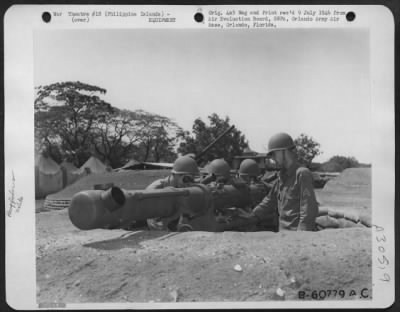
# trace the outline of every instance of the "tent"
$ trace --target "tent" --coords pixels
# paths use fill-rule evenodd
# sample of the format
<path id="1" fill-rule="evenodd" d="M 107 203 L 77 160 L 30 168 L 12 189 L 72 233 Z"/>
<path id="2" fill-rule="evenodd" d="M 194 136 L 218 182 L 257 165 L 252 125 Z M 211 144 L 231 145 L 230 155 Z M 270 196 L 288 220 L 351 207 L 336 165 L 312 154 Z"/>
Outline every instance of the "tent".
<path id="1" fill-rule="evenodd" d="M 93 156 L 91 156 L 80 168 L 78 172 L 80 173 L 78 174 L 93 174 L 104 173 L 108 171 L 109 171 L 106 165 L 102 163 L 99 159 Z"/>
<path id="2" fill-rule="evenodd" d="M 82 175 L 77 167 L 73 164 L 72 163 L 65 160 L 60 164 L 63 174 L 63 187 L 65 187 L 73 183 L 81 177 Z"/>
<path id="3" fill-rule="evenodd" d="M 43 198 L 49 194 L 54 193 L 60 191 L 63 187 L 63 174 L 61 168 L 53 159 L 40 155 L 35 162 L 35 188 L 36 198 Z"/>

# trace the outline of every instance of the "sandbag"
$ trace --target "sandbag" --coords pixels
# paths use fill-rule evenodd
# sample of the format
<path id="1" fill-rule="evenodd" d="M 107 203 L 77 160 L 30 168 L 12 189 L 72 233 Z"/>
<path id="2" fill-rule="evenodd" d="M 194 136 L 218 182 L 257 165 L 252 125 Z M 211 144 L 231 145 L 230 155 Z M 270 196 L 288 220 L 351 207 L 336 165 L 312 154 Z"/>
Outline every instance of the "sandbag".
<path id="1" fill-rule="evenodd" d="M 321 206 L 323 207 L 318 207 L 318 216 L 323 216 L 328 214 L 328 210 L 329 208 L 325 206 Z"/>
<path id="2" fill-rule="evenodd" d="M 316 223 L 317 227 L 324 229 L 331 228 L 339 228 L 339 224 L 338 220 L 327 215 L 325 216 L 321 216 L 316 218 Z"/>
<path id="3" fill-rule="evenodd" d="M 362 224 L 353 222 L 353 221 L 343 218 L 339 218 L 341 219 L 337 219 L 339 226 L 339 228 L 344 228 L 361 227 L 365 227 Z"/>
<path id="4" fill-rule="evenodd" d="M 343 210 L 339 210 L 334 208 L 329 208 L 328 213 L 329 216 L 333 218 L 340 219 L 340 218 L 344 218 L 344 212 Z"/>
<path id="5" fill-rule="evenodd" d="M 372 225 L 372 218 L 370 213 L 361 213 L 359 217 L 360 223 L 367 227 L 371 227 Z"/>
<path id="6" fill-rule="evenodd" d="M 344 218 L 351 221 L 355 223 L 358 223 L 359 221 L 359 216 L 358 211 L 351 210 L 349 211 L 345 211 L 344 214 Z"/>

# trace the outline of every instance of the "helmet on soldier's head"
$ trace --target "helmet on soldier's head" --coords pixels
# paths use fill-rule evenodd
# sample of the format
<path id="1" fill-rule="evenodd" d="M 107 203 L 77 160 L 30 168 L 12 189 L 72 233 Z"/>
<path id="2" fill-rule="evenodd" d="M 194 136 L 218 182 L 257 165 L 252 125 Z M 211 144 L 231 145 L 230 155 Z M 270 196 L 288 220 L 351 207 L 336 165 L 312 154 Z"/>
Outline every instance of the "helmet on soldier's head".
<path id="1" fill-rule="evenodd" d="M 196 157 L 195 153 L 189 153 L 183 156 L 187 156 L 192 158 L 195 159 Z"/>
<path id="2" fill-rule="evenodd" d="M 171 172 L 175 174 L 180 174 L 199 175 L 199 170 L 196 162 L 192 157 L 188 156 L 185 155 L 178 158 L 175 161 Z"/>
<path id="3" fill-rule="evenodd" d="M 222 176 L 228 178 L 230 177 L 230 167 L 228 163 L 223 159 L 222 158 L 220 159 L 216 159 L 211 162 L 206 166 L 206 170 L 208 174 L 213 174 L 217 176 Z"/>
<path id="4" fill-rule="evenodd" d="M 278 133 L 271 137 L 268 143 L 268 150 L 267 155 L 270 155 L 272 152 L 280 150 L 285 150 L 294 148 L 295 146 L 294 142 L 290 135 L 289 135 L 285 133 Z"/>
<path id="5" fill-rule="evenodd" d="M 246 159 L 242 161 L 239 168 L 239 175 L 253 176 L 257 176 L 260 175 L 260 169 L 256 161 L 252 159 Z"/>

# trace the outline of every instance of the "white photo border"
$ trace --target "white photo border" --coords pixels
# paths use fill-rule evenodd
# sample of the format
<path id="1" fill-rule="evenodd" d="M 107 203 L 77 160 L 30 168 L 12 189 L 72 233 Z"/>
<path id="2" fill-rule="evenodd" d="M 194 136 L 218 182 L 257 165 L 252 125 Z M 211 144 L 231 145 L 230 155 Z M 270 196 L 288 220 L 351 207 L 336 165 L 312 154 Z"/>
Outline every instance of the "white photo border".
<path id="1" fill-rule="evenodd" d="M 103 5 L 14 5 L 8 9 L 4 17 L 4 41 L 5 151 L 5 167 L 6 255 L 6 284 L 7 304 L 16 309 L 37 309 L 36 287 L 35 210 L 23 208 L 34 205 L 35 199 L 34 159 L 34 113 L 33 109 L 34 95 L 34 84 L 33 31 L 48 29 L 129 29 L 133 28 L 196 29 L 206 28 L 206 25 L 194 22 L 193 16 L 197 12 L 218 9 L 218 6 L 157 6 L 159 10 L 166 10 L 176 17 L 176 23 L 160 24 L 126 18 L 101 18 L 93 19 L 88 23 L 74 23 L 66 12 L 73 9 L 79 11 L 107 10 L 111 6 Z M 395 226 L 394 221 L 395 176 L 394 55 L 394 24 L 392 12 L 384 6 L 328 5 L 330 6 L 301 6 L 302 10 L 306 7 L 329 9 L 337 9 L 356 12 L 358 18 L 351 24 L 344 22 L 325 25 L 317 24 L 313 27 L 325 28 L 367 27 L 370 32 L 370 60 L 372 126 L 371 133 L 373 155 L 372 164 L 372 221 L 373 279 L 373 299 L 369 301 L 335 301 L 335 308 L 381 308 L 390 306 L 394 301 Z M 171 303 L 81 304 L 67 304 L 68 309 L 121 309 L 125 308 L 146 309 L 229 308 L 249 308 L 249 303 L 240 302 L 230 303 L 215 302 L 215 303 Z M 327 301 L 289 302 L 268 302 L 268 308 L 332 308 L 332 302 Z M 8 195 L 10 190 L 24 199 L 19 212 L 12 211 L 11 218 L 7 215 L 11 207 Z M 42 21 L 43 11 L 54 12 L 65 12 L 62 17 L 53 17 L 52 24 L 47 24 Z M 145 9 L 150 7 L 142 6 L 114 6 L 113 10 L 124 11 Z M 280 25 L 281 28 L 310 27 L 294 22 Z M 266 308 L 264 303 L 251 303 L 251 308 Z M 245 8 L 276 7 L 276 6 L 252 5 Z M 236 8 L 237 5 L 223 5 L 224 9 Z M 289 5 L 285 7 L 296 10 L 298 6 Z"/>

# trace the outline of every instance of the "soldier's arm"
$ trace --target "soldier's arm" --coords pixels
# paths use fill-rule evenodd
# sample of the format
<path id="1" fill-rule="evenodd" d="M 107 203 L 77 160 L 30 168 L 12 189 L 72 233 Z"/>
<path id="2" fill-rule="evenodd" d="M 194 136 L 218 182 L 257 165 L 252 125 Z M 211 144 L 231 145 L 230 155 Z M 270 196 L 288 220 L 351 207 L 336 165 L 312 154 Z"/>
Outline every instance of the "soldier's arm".
<path id="1" fill-rule="evenodd" d="M 229 223 L 225 226 L 225 230 L 248 226 L 256 224 L 261 221 L 269 219 L 276 214 L 277 204 L 277 191 L 278 187 L 276 182 L 273 187 L 266 197 L 254 208 L 247 218 L 240 218 Z"/>
<path id="2" fill-rule="evenodd" d="M 276 181 L 272 187 L 272 188 L 268 194 L 253 210 L 252 215 L 256 217 L 260 220 L 263 220 L 268 219 L 272 216 L 276 214 L 277 204 L 278 183 Z"/>
<path id="3" fill-rule="evenodd" d="M 313 185 L 313 180 L 312 173 L 307 169 L 300 172 L 298 177 L 300 184 L 300 218 L 297 230 L 306 230 L 310 231 L 314 229 L 315 224 L 315 220 L 318 214 L 318 203 L 317 203 Z"/>
<path id="4" fill-rule="evenodd" d="M 164 188 L 164 186 L 163 179 L 159 179 L 154 181 L 145 188 L 147 189 L 160 189 Z"/>

